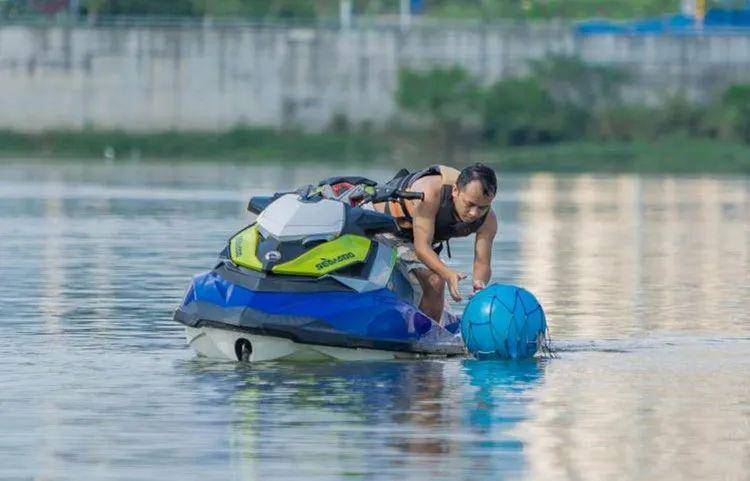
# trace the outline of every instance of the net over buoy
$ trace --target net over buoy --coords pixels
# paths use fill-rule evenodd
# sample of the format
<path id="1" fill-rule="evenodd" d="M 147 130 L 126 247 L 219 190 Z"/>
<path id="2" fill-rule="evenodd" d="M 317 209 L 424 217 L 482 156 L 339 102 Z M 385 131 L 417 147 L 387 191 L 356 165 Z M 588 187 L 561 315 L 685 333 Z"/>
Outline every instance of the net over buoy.
<path id="1" fill-rule="evenodd" d="M 501 284 L 492 284 L 478 293 L 472 298 L 464 311 L 461 321 L 461 333 L 467 349 L 478 359 L 523 359 L 532 357 L 545 342 L 547 329 L 545 314 L 540 304 L 530 292 L 517 286 Z"/>

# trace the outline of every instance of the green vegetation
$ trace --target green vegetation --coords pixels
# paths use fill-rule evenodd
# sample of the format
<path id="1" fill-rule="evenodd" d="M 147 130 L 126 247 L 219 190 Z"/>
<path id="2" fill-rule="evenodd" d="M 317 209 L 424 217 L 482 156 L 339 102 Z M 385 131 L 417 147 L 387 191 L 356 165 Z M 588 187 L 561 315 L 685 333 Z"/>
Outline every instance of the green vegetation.
<path id="1" fill-rule="evenodd" d="M 491 21 L 502 19 L 537 19 L 566 18 L 575 19 L 596 17 L 619 18 L 632 18 L 672 13 L 680 11 L 680 0 L 424 0 L 421 14 L 432 18 Z M 202 17 L 239 17 L 268 20 L 316 21 L 338 19 L 340 0 L 104 0 L 78 0 L 83 12 L 104 15 L 148 15 Z M 351 0 L 353 15 L 373 17 L 398 14 L 400 4 L 398 0 Z M 7 15 L 36 13 L 53 11 L 63 5 L 59 2 L 48 2 L 33 0 L 8 0 L 0 3 L 0 13 Z M 745 0 L 708 0 L 708 7 L 716 6 L 724 8 L 745 8 Z"/>
<path id="2" fill-rule="evenodd" d="M 482 109 L 484 130 L 485 137 L 496 141 L 500 139 L 509 144 L 527 144 L 548 142 L 554 140 L 559 134 L 561 125 L 556 113 L 550 94 L 534 79 L 516 79 L 510 78 L 495 83 L 487 93 L 487 99 Z"/>
<path id="3" fill-rule="evenodd" d="M 596 172 L 679 173 L 750 174 L 750 147 L 743 143 L 725 140 L 673 137 L 652 141 L 641 140 L 630 142 L 575 142 L 508 148 L 485 148 L 473 158 L 497 167 L 502 171 Z"/>
<path id="4" fill-rule="evenodd" d="M 48 132 L 37 134 L 23 134 L 0 131 L 0 157 L 78 158 L 152 161 L 163 158 L 193 160 L 211 159 L 250 162 L 266 162 L 273 160 L 304 162 L 331 161 L 371 162 L 375 159 L 397 165 L 405 164 L 411 166 L 434 163 L 435 159 L 423 145 L 410 150 L 407 144 L 415 138 L 414 133 L 397 132 L 368 135 L 361 133 L 328 133 L 312 134 L 243 128 L 220 134 L 201 132 L 177 132 L 146 134 L 129 134 L 114 131 Z M 458 163 L 479 160 L 496 166 L 503 171 L 605 172 L 734 173 L 750 174 L 750 146 L 736 141 L 713 139 L 700 139 L 677 136 L 651 141 L 578 141 L 511 147 L 484 143 L 469 155 L 462 151 L 454 161 Z"/>
<path id="5" fill-rule="evenodd" d="M 186 158 L 193 159 L 208 158 L 268 161 L 270 159 L 291 159 L 303 161 L 312 161 L 328 159 L 349 160 L 370 160 L 386 152 L 387 148 L 376 136 L 353 132 L 329 132 L 317 134 L 246 127 L 240 127 L 227 132 L 216 133 L 208 132 L 127 133 L 119 131 L 51 131 L 35 134 L 0 131 L 0 156 L 86 157 L 91 158 L 113 157 L 123 159 Z"/>
<path id="6" fill-rule="evenodd" d="M 629 18 L 678 12 L 680 8 L 680 0 L 479 0 L 467 1 L 445 0 L 435 0 L 430 2 L 432 6 L 427 13 L 433 16 L 445 18 L 458 18 L 492 20 L 503 18 L 547 19 L 554 18 L 585 18 L 592 17 Z"/>
<path id="7" fill-rule="evenodd" d="M 480 99 L 481 123 L 476 125 L 474 112 L 467 108 L 451 110 L 457 115 L 467 110 L 466 119 L 452 117 L 450 125 L 462 127 L 464 138 L 477 138 L 482 157 L 500 152 L 508 167 L 525 170 L 521 163 L 530 161 L 528 168 L 590 170 L 685 171 L 721 170 L 747 172 L 750 166 L 750 121 L 750 85 L 734 85 L 717 94 L 714 101 L 707 104 L 692 103 L 681 96 L 668 97 L 660 105 L 649 105 L 627 101 L 626 90 L 630 85 L 631 77 L 624 70 L 588 64 L 577 58 L 553 56 L 531 63 L 528 76 L 502 79 L 489 86 L 472 88 L 470 95 L 472 107 Z M 474 85 L 469 74 L 452 69 L 435 68 L 421 74 L 408 71 L 399 76 L 403 85 L 407 79 L 420 78 L 421 88 L 407 89 L 411 98 L 404 98 L 401 89 L 397 101 L 406 112 L 421 114 L 427 125 L 441 125 L 443 116 L 423 106 L 461 104 L 451 89 L 426 89 L 430 85 L 440 85 L 448 74 L 468 85 Z M 508 147 L 529 147 L 510 151 Z M 434 127 L 438 134 L 446 129 Z M 542 155 L 530 160 L 529 155 Z M 475 128 L 474 137 L 468 129 Z M 591 163 L 598 156 L 598 164 Z"/>
<path id="8" fill-rule="evenodd" d="M 482 105 L 483 93 L 478 81 L 466 71 L 457 67 L 450 68 L 434 68 L 426 72 L 421 72 L 405 69 L 399 71 L 399 81 L 396 96 L 397 103 L 405 110 L 428 120 L 442 141 L 441 146 L 447 159 L 451 160 L 459 146 L 466 144 L 466 134 L 480 125 L 479 113 Z"/>
<path id="9" fill-rule="evenodd" d="M 374 159 L 413 166 L 437 161 L 462 162 L 472 159 L 498 164 L 503 170 L 682 172 L 750 173 L 750 85 L 733 85 L 716 94 L 714 102 L 695 104 L 680 96 L 668 97 L 659 106 L 628 102 L 626 93 L 631 78 L 622 70 L 587 64 L 575 58 L 557 56 L 532 63 L 527 76 L 501 79 L 490 85 L 482 85 L 477 78 L 459 67 L 434 67 L 426 71 L 404 70 L 399 74 L 395 100 L 403 111 L 402 121 L 379 131 L 367 125 L 353 125 L 345 115 L 335 115 L 327 131 L 316 133 L 265 128 L 238 127 L 226 132 L 185 132 L 129 133 L 118 131 L 50 131 L 36 134 L 0 131 L 0 156 L 68 157 L 134 159 L 180 158 L 189 159 L 223 159 L 266 162 L 273 160 L 309 161 L 336 160 L 370 162 Z"/>
<path id="10" fill-rule="evenodd" d="M 739 138 L 750 144 L 750 85 L 735 85 L 728 88 L 725 92 L 722 98 L 722 106 L 724 111 L 725 125 L 732 136 Z"/>
<path id="11" fill-rule="evenodd" d="M 157 0 L 78 0 L 79 14 L 92 14 L 110 16 L 124 15 L 129 16 L 201 17 L 207 16 L 216 17 L 250 18 L 256 20 L 283 20 L 310 21 L 338 17 L 339 0 Z M 8 17 L 19 15 L 32 15 L 42 13 L 53 13 L 65 5 L 60 3 L 29 0 L 8 0 L 0 3 L 0 15 Z"/>
<path id="12" fill-rule="evenodd" d="M 711 103 L 706 105 L 692 103 L 679 96 L 668 97 L 659 105 L 652 106 L 627 102 L 623 93 L 631 80 L 626 71 L 588 64 L 576 58 L 554 56 L 532 63 L 529 76 L 502 79 L 486 87 L 471 91 L 472 106 L 478 97 L 482 99 L 481 120 L 476 137 L 480 139 L 472 157 L 498 166 L 505 171 L 570 171 L 720 173 L 750 173 L 750 85 L 731 85 Z M 432 114 L 428 109 L 416 109 L 415 105 L 442 105 L 449 97 L 453 103 L 460 103 L 450 90 L 430 90 L 414 88 L 409 93 L 422 99 L 398 99 L 402 109 L 412 113 L 421 112 L 428 124 Z M 420 76 L 422 85 L 431 85 L 430 76 L 443 80 L 448 70 L 433 69 Z M 465 121 L 455 117 L 452 122 L 466 129 L 475 125 L 473 112 Z M 470 84 L 466 73 L 460 74 L 453 68 L 450 75 Z M 415 73 L 401 74 L 401 79 L 412 78 Z M 427 135 L 423 149 L 428 148 L 431 137 Z"/>

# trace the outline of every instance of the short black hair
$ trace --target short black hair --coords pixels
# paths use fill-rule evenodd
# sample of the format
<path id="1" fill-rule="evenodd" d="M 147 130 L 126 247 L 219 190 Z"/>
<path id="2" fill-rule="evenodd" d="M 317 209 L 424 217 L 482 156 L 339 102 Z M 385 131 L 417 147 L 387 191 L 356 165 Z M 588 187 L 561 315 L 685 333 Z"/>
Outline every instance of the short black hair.
<path id="1" fill-rule="evenodd" d="M 469 183 L 476 180 L 480 182 L 483 190 L 483 194 L 488 197 L 495 197 L 497 190 L 497 180 L 496 175 L 493 169 L 481 163 L 476 163 L 466 167 L 461 171 L 456 183 L 459 189 L 463 190 Z"/>

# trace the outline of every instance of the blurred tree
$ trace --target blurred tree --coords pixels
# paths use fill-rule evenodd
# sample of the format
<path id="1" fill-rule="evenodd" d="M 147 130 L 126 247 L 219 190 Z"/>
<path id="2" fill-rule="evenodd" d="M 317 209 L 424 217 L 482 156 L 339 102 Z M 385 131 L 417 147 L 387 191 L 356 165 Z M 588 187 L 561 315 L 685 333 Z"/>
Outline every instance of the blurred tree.
<path id="1" fill-rule="evenodd" d="M 622 92 L 630 79 L 629 73 L 617 67 L 590 64 L 577 57 L 558 55 L 552 55 L 530 63 L 532 75 L 551 96 L 557 107 L 557 113 L 560 124 L 562 137 L 575 139 L 584 136 L 588 132 L 606 132 L 620 130 L 620 127 L 602 125 L 608 122 L 627 123 L 625 119 L 633 117 L 633 112 L 616 112 L 617 108 L 623 104 Z"/>
<path id="2" fill-rule="evenodd" d="M 445 18 L 480 19 L 486 21 L 494 21 L 507 18 L 516 19 L 583 18 L 597 17 L 618 18 L 635 18 L 680 12 L 681 0 L 423 0 L 422 15 Z M 78 0 L 85 9 L 105 14 L 152 15 L 172 15 L 249 16 L 260 19 L 269 18 L 307 19 L 318 18 L 337 18 L 340 0 Z M 0 0 L 0 9 L 7 14 L 24 14 L 45 11 L 69 0 Z M 352 0 L 353 13 L 357 15 L 393 15 L 399 12 L 399 2 L 395 0 Z M 747 9 L 747 0 L 708 0 L 708 8 Z"/>
<path id="3" fill-rule="evenodd" d="M 750 143 L 750 84 L 742 84 L 740 85 L 733 85 L 727 88 L 722 97 L 722 104 L 726 117 L 730 131 L 738 138 L 747 143 Z"/>
<path id="4" fill-rule="evenodd" d="M 655 119 L 658 125 L 656 135 L 671 134 L 677 133 L 688 136 L 699 135 L 705 134 L 704 128 L 708 111 L 706 105 L 698 105 L 691 102 L 685 97 L 681 95 L 675 95 L 667 98 L 652 115 Z"/>
<path id="5" fill-rule="evenodd" d="M 469 0 L 465 1 L 451 0 L 433 0 L 427 3 L 426 13 L 441 17 L 480 18 L 486 21 L 490 21 L 505 18 L 576 18 L 599 17 L 629 18 L 679 12 L 680 6 L 680 0 Z"/>
<path id="6" fill-rule="evenodd" d="M 160 0 L 157 2 L 149 0 L 85 0 L 80 3 L 84 7 L 90 12 L 94 12 L 105 15 L 173 15 L 177 16 L 194 15 L 192 0 Z"/>
<path id="7" fill-rule="evenodd" d="M 106 15 L 130 15 L 134 16 L 143 15 L 186 16 L 194 15 L 195 13 L 192 0 L 162 0 L 158 1 L 142 0 L 81 0 L 79 5 L 88 12 Z"/>
<path id="8" fill-rule="evenodd" d="M 442 138 L 446 160 L 452 160 L 457 145 L 472 131 L 477 131 L 480 124 L 481 108 L 483 93 L 478 81 L 461 67 L 435 67 L 427 71 L 419 71 L 408 69 L 402 69 L 399 74 L 396 98 L 398 105 L 403 109 L 427 120 Z"/>
<path id="9" fill-rule="evenodd" d="M 621 68 L 611 66 L 590 64 L 577 57 L 558 55 L 553 55 L 531 62 L 532 75 L 538 79 L 541 85 L 551 93 L 556 102 L 585 109 L 602 107 L 621 103 L 622 97 L 622 91 L 630 79 L 629 73 Z"/>
<path id="10" fill-rule="evenodd" d="M 335 16 L 338 8 L 338 3 L 331 0 L 326 1 L 296 0 L 268 0 L 264 1 L 254 0 L 193 0 L 197 12 L 201 15 L 222 17 L 227 16 L 237 16 L 250 17 L 258 19 L 281 19 L 312 20 L 324 16 Z"/>
<path id="11" fill-rule="evenodd" d="M 631 141 L 639 139 L 652 140 L 658 136 L 658 117 L 655 110 L 644 105 L 636 104 L 634 105 L 609 105 L 594 112 L 590 118 L 587 133 L 588 137 L 595 140 L 602 140 Z"/>
<path id="12" fill-rule="evenodd" d="M 546 90 L 542 88 L 536 79 L 528 78 L 511 78 L 497 81 L 490 89 L 487 95 L 483 110 L 483 124 L 486 138 L 508 145 L 518 145 L 539 143 L 557 140 L 560 136 L 560 127 L 559 120 L 552 97 Z"/>
<path id="13" fill-rule="evenodd" d="M 108 15 L 153 15 L 176 16 L 207 16 L 226 17 L 230 16 L 249 17 L 261 20 L 266 19 L 295 19 L 310 20 L 324 16 L 331 17 L 337 14 L 338 0 L 161 0 L 157 1 L 149 0 L 81 0 L 81 5 L 88 11 Z"/>

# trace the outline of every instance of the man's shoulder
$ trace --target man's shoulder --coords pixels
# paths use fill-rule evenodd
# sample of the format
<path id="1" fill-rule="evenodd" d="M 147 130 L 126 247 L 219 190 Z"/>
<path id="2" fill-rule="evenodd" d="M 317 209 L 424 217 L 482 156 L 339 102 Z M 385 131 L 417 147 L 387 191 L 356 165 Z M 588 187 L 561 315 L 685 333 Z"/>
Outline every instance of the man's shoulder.
<path id="1" fill-rule="evenodd" d="M 424 192 L 426 197 L 433 197 L 437 194 L 438 198 L 442 187 L 441 176 L 426 176 L 416 180 L 410 187 L 410 190 L 417 192 Z"/>
<path id="2" fill-rule="evenodd" d="M 494 233 L 497 231 L 498 225 L 498 219 L 494 209 L 490 208 L 485 217 L 478 231 Z"/>
<path id="3" fill-rule="evenodd" d="M 409 187 L 410 191 L 425 193 L 422 201 L 414 200 L 410 201 L 411 208 L 415 217 L 428 217 L 433 218 L 439 208 L 441 195 L 441 185 L 439 176 L 431 176 L 418 179 Z"/>

